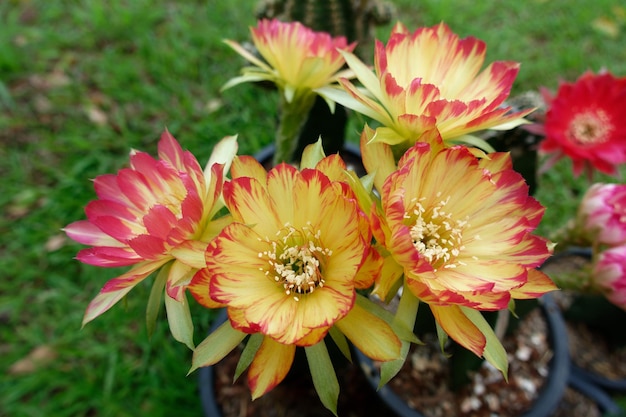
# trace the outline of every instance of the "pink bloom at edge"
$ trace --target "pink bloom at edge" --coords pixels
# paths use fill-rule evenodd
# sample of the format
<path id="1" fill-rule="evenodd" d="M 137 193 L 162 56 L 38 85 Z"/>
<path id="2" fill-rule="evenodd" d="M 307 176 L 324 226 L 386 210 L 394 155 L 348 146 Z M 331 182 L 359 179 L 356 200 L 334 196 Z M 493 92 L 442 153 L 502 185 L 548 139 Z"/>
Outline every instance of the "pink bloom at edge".
<path id="1" fill-rule="evenodd" d="M 618 245 L 626 243 L 626 185 L 622 184 L 609 184 L 595 183 L 587 191 L 584 196 L 579 207 L 577 218 L 581 233 L 592 243 L 597 243 L 607 245 Z"/>
<path id="2" fill-rule="evenodd" d="M 621 245 L 601 252 L 595 264 L 592 272 L 594 285 L 603 293 L 610 302 L 626 311 L 626 245 Z"/>
<path id="3" fill-rule="evenodd" d="M 166 284 L 166 288 L 170 297 L 178 299 L 183 295 L 184 285 L 199 268 L 205 265 L 203 254 L 211 234 L 217 234 L 212 229 L 210 220 L 221 207 L 219 200 L 223 183 L 223 165 L 233 158 L 236 148 L 235 137 L 226 138 L 216 146 L 213 156 L 221 160 L 203 171 L 195 157 L 189 151 L 183 151 L 179 144 L 169 132 L 164 131 L 158 145 L 158 160 L 143 152 L 130 151 L 130 168 L 121 169 L 118 173 L 99 176 L 93 182 L 98 199 L 88 203 L 85 209 L 87 219 L 69 224 L 64 230 L 71 239 L 93 247 L 80 250 L 76 258 L 83 263 L 103 267 L 134 266 L 131 270 L 107 282 L 88 307 L 83 322 L 85 324 L 109 309 L 141 281 L 169 262 L 173 261 Z"/>
<path id="4" fill-rule="evenodd" d="M 626 162 L 626 81 L 626 77 L 618 78 L 607 72 L 596 74 L 587 71 L 574 83 L 563 82 L 554 96 L 544 88 L 543 93 L 547 109 L 543 131 L 545 139 L 541 144 L 540 151 L 553 155 L 544 168 L 548 168 L 558 159 L 566 157 L 572 159 L 574 173 L 578 175 L 584 170 L 591 174 L 593 169 L 615 176 L 617 166 Z"/>

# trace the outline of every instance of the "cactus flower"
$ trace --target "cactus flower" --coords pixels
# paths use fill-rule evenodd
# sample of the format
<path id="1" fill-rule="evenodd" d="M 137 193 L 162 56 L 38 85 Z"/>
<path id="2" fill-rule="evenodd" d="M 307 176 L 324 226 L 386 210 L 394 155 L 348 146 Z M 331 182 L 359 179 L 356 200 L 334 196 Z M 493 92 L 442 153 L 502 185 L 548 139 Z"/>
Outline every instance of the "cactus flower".
<path id="1" fill-rule="evenodd" d="M 555 96 L 546 89 L 542 90 L 547 110 L 541 132 L 545 134 L 545 139 L 541 144 L 540 151 L 552 155 L 543 168 L 549 168 L 557 160 L 566 156 L 572 160 L 574 173 L 578 175 L 584 170 L 589 174 L 595 169 L 608 174 L 615 175 L 617 166 L 626 162 L 626 108 L 623 104 L 626 100 L 626 77 L 617 78 L 607 71 L 597 75 L 587 71 L 574 83 L 562 83 Z"/>
<path id="2" fill-rule="evenodd" d="M 594 285 L 610 302 L 626 311 L 626 245 L 621 245 L 606 250 L 600 253 L 597 260 L 594 265 L 592 272 L 593 281 Z"/>
<path id="3" fill-rule="evenodd" d="M 431 27 L 421 28 L 411 33 L 399 22 L 393 29 L 387 44 L 377 41 L 375 49 L 375 69 L 374 73 L 352 53 L 344 53 L 346 61 L 364 88 L 357 87 L 344 78 L 340 81 L 348 94 L 331 88 L 322 89 L 319 93 L 345 106 L 369 116 L 382 124 L 377 130 L 373 140 L 391 145 L 400 145 L 403 151 L 420 139 L 423 133 L 436 127 L 445 142 L 476 131 L 499 126 L 509 128 L 523 122 L 522 117 L 530 111 L 508 114 L 510 109 L 502 105 L 508 95 L 519 68 L 518 63 L 499 61 L 491 64 L 480 73 L 486 54 L 485 43 L 473 37 L 461 39 L 444 23 Z"/>
<path id="4" fill-rule="evenodd" d="M 536 270 L 551 254 L 551 245 L 547 240 L 531 233 L 539 225 L 544 209 L 536 200 L 528 195 L 528 188 L 521 176 L 513 170 L 510 156 L 506 153 L 492 153 L 479 160 L 467 147 L 461 145 L 445 148 L 442 141 L 433 137 L 431 143 L 419 142 L 409 149 L 399 161 L 397 170 L 388 176 L 381 190 L 381 210 L 377 213 L 373 210 L 374 236 L 385 248 L 403 273 L 406 287 L 421 301 L 428 303 L 437 321 L 450 337 L 481 357 L 484 351 L 486 340 L 482 333 L 465 314 L 463 308 L 478 310 L 498 310 L 507 308 L 512 298 L 534 298 L 556 288 L 545 274 Z M 397 288 L 397 281 L 402 276 L 389 267 L 390 275 L 381 274 L 374 291 L 384 299 L 392 289 Z"/>
<path id="5" fill-rule="evenodd" d="M 248 369 L 248 381 L 254 398 L 264 394 L 281 381 L 290 367 L 296 346 L 303 346 L 308 351 L 317 349 L 331 328 L 343 334 L 367 355 L 382 361 L 398 358 L 401 344 L 386 322 L 372 314 L 358 303 L 356 289 L 370 287 L 381 266 L 380 257 L 372 256 L 370 226 L 346 182 L 337 181 L 336 177 L 346 169 L 338 154 L 321 160 L 316 167 L 298 170 L 290 165 L 280 164 L 267 172 L 251 157 L 239 156 L 233 163 L 231 181 L 225 184 L 223 196 L 234 220 L 211 243 L 206 251 L 207 268 L 198 272 L 188 288 L 200 303 L 212 307 L 217 303 L 226 306 L 233 332 L 262 336 L 262 343 Z M 218 348 L 209 335 L 210 342 L 203 342 L 196 351 L 195 358 L 207 356 L 219 361 L 220 355 L 207 353 Z M 197 366 L 211 364 L 205 361 Z M 370 273 L 359 274 L 362 269 Z"/>
<path id="6" fill-rule="evenodd" d="M 622 184 L 608 184 L 596 183 L 591 186 L 584 195 L 578 210 L 577 219 L 579 231 L 590 243 L 595 243 L 607 245 L 618 245 L 626 243 L 626 185 Z"/>
<path id="7" fill-rule="evenodd" d="M 170 297 L 182 301 L 184 285 L 199 268 L 204 266 L 204 251 L 208 242 L 223 225 L 223 220 L 211 221 L 222 206 L 219 199 L 222 189 L 224 165 L 230 163 L 236 151 L 235 137 L 226 138 L 216 146 L 204 173 L 195 157 L 189 152 L 182 149 L 174 137 L 167 131 L 162 134 L 158 147 L 158 161 L 146 153 L 133 150 L 130 155 L 130 167 L 122 169 L 116 174 L 103 175 L 95 178 L 94 185 L 98 199 L 90 202 L 85 209 L 87 219 L 70 224 L 64 229 L 68 236 L 78 242 L 93 247 L 80 250 L 76 259 L 87 264 L 104 267 L 133 266 L 129 271 L 107 282 L 100 292 L 89 304 L 83 321 L 83 325 L 109 309 L 131 290 L 134 286 L 165 265 L 169 264 L 166 288 Z"/>
<path id="8" fill-rule="evenodd" d="M 257 27 L 251 29 L 252 41 L 263 59 L 259 58 L 234 41 L 228 40 L 224 42 L 255 66 L 243 68 L 243 75 L 231 79 L 223 88 L 227 88 L 245 82 L 270 81 L 276 84 L 284 94 L 289 103 L 301 90 L 309 91 L 337 81 L 339 77 L 347 73 L 340 71 L 345 61 L 339 50 L 352 51 L 357 44 L 348 44 L 345 37 L 332 37 L 327 33 L 314 31 L 299 22 L 282 22 L 276 19 L 270 20 L 263 19 L 259 21 Z"/>

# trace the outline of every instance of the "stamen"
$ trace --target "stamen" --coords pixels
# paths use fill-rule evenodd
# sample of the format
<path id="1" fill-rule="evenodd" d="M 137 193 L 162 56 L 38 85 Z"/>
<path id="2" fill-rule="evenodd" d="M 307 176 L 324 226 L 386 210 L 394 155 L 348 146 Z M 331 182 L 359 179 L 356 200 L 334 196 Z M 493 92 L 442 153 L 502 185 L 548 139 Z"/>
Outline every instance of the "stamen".
<path id="1" fill-rule="evenodd" d="M 601 110 L 591 111 L 576 115 L 569 125 L 569 130 L 568 135 L 570 140 L 582 145 L 589 145 L 607 142 L 610 133 L 614 128 L 610 119 L 605 112 Z"/>
<path id="2" fill-rule="evenodd" d="M 413 210 L 405 213 L 404 218 L 409 220 L 411 238 L 414 246 L 421 255 L 425 257 L 435 270 L 440 267 L 449 268 L 455 268 L 459 265 L 463 265 L 463 262 L 453 262 L 465 248 L 463 244 L 463 230 L 469 226 L 467 219 L 454 219 L 451 214 L 444 209 L 450 200 L 449 196 L 426 209 L 423 204 L 424 198 L 414 199 L 410 202 Z M 437 192 L 436 198 L 441 197 L 441 192 Z"/>
<path id="3" fill-rule="evenodd" d="M 285 224 L 283 228 L 276 235 L 277 239 L 273 241 L 266 240 L 271 245 L 271 249 L 257 254 L 262 258 L 266 258 L 270 268 L 265 272 L 265 276 L 271 276 L 273 280 L 282 286 L 286 295 L 296 294 L 311 294 L 316 288 L 323 287 L 325 282 L 321 270 L 324 260 L 332 254 L 332 250 L 324 247 L 320 242 L 321 230 L 313 230 L 312 225 L 308 222 L 307 226 L 297 229 L 289 224 Z M 301 297 L 294 295 L 293 299 L 298 302 Z"/>

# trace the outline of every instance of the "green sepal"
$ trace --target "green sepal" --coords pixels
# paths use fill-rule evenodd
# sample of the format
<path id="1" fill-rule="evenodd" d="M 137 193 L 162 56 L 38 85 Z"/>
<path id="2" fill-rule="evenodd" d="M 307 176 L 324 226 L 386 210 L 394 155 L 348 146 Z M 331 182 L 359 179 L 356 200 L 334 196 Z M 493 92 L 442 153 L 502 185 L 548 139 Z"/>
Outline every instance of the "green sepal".
<path id="1" fill-rule="evenodd" d="M 300 169 L 308 168 L 312 169 L 316 167 L 317 163 L 321 161 L 326 156 L 323 150 L 322 141 L 321 136 L 316 142 L 306 146 L 303 151 L 300 164 Z"/>
<path id="2" fill-rule="evenodd" d="M 339 385 L 334 368 L 323 340 L 313 345 L 304 347 L 314 386 L 319 397 L 324 406 L 337 416 L 337 405 L 339 393 Z"/>
<path id="3" fill-rule="evenodd" d="M 473 309 L 461 306 L 462 311 L 475 326 L 482 332 L 486 339 L 486 343 L 483 355 L 485 359 L 503 374 L 504 378 L 508 381 L 508 358 L 505 350 L 492 328 L 480 312 Z"/>
<path id="4" fill-rule="evenodd" d="M 183 293 L 179 302 L 166 294 L 165 297 L 165 304 L 169 326 L 172 336 L 178 341 L 185 344 L 192 350 L 193 350 L 195 346 L 193 340 L 193 325 L 186 295 Z"/>
<path id="5" fill-rule="evenodd" d="M 351 353 L 349 345 L 347 339 L 343 333 L 338 329 L 334 326 L 330 328 L 329 333 L 333 341 L 336 345 L 342 354 L 352 363 Z"/>
<path id="6" fill-rule="evenodd" d="M 397 320 L 393 313 L 385 309 L 364 296 L 357 294 L 356 303 L 368 312 L 388 323 L 392 329 L 401 340 L 405 340 L 414 343 L 422 343 L 412 331 L 413 326 L 404 322 Z"/>
<path id="7" fill-rule="evenodd" d="M 380 379 L 378 389 L 382 388 L 385 385 L 400 371 L 404 364 L 406 360 L 410 347 L 410 343 L 404 340 L 400 340 L 402 344 L 400 352 L 400 358 L 395 360 L 383 362 L 380 365 Z"/>
<path id="8" fill-rule="evenodd" d="M 249 367 L 264 338 L 264 335 L 260 333 L 255 333 L 250 336 L 242 352 L 236 368 L 235 373 L 233 378 L 233 382 L 237 380 L 242 373 Z"/>
<path id="9" fill-rule="evenodd" d="M 400 338 L 402 343 L 401 350 L 401 355 L 399 359 L 382 363 L 381 368 L 381 377 L 378 388 L 379 389 L 387 383 L 400 371 L 406 360 L 410 347 L 410 343 L 422 343 L 413 332 L 419 304 L 419 299 L 413 295 L 409 289 L 405 286 L 403 290 L 397 310 L 392 322 L 392 328 Z M 403 337 L 405 332 L 409 332 L 410 337 Z"/>
<path id="10" fill-rule="evenodd" d="M 508 305 L 508 310 L 514 318 L 519 319 L 519 317 L 515 310 L 516 310 L 516 304 L 515 299 L 511 298 Z"/>
<path id="11" fill-rule="evenodd" d="M 164 290 L 171 266 L 171 262 L 162 267 L 159 271 L 155 279 L 152 287 L 150 293 L 146 309 L 146 323 L 148 335 L 150 338 L 153 334 L 156 327 L 156 320 L 159 314 Z"/>
<path id="12" fill-rule="evenodd" d="M 450 354 L 446 353 L 445 350 L 445 345 L 447 344 L 449 336 L 436 320 L 435 322 L 436 332 L 438 339 L 441 352 L 447 357 L 450 357 Z"/>
<path id="13" fill-rule="evenodd" d="M 485 140 L 476 136 L 472 135 L 462 135 L 464 136 L 457 137 L 449 141 L 454 144 L 458 144 L 469 145 L 480 149 L 488 153 L 495 152 L 495 149 Z"/>
<path id="14" fill-rule="evenodd" d="M 189 372 L 189 374 L 200 367 L 213 365 L 221 360 L 237 346 L 248 335 L 233 328 L 228 320 L 220 326 L 202 341 L 195 349 L 192 358 L 192 367 Z"/>
<path id="15" fill-rule="evenodd" d="M 349 179 L 349 183 L 357 198 L 359 205 L 364 212 L 369 216 L 373 203 L 372 192 L 374 176 L 370 174 L 364 176 L 360 178 L 358 176 L 354 171 L 345 171 Z"/>

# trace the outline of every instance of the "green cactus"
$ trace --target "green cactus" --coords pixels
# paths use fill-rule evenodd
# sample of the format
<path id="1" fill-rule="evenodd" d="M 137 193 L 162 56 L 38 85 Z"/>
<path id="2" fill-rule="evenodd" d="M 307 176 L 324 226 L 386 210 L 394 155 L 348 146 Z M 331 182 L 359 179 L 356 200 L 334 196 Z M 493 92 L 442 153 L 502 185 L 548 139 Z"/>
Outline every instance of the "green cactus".
<path id="1" fill-rule="evenodd" d="M 373 38 L 374 27 L 389 23 L 394 15 L 394 9 L 391 3 L 378 0 L 264 0 L 259 2 L 256 14 L 256 18 L 275 18 L 285 21 L 298 21 L 314 30 L 326 32 L 333 36 L 345 36 L 349 42 L 358 42 L 356 53 L 364 59 L 371 59 L 370 44 Z"/>

